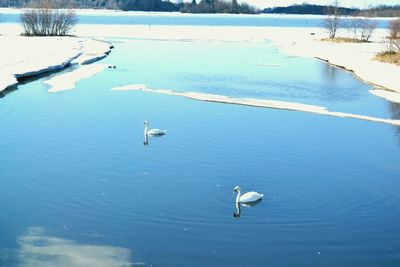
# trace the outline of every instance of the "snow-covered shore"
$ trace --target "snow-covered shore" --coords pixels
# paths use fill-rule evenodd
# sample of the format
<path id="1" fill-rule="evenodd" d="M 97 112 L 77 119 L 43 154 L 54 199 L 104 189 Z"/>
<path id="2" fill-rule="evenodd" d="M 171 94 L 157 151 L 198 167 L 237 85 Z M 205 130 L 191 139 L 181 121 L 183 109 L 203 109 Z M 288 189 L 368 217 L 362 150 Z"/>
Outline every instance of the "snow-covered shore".
<path id="1" fill-rule="evenodd" d="M 88 38 L 42 38 L 34 39 L 14 36 L 10 36 L 21 33 L 21 27 L 17 24 L 2 23 L 0 27 L 0 33 L 8 36 L 0 36 L 3 48 L 0 52 L 0 57 L 4 54 L 20 59 L 18 64 L 14 59 L 15 66 L 14 71 L 8 71 L 8 76 L 3 75 L 5 69 L 9 69 L 7 61 L 0 62 L 0 90 L 7 84 L 15 83 L 15 75 L 24 75 L 42 71 L 52 70 L 65 64 L 89 62 L 102 58 L 109 48 L 109 44 L 95 48 L 98 43 L 94 41 L 88 42 L 89 38 L 126 38 L 164 40 L 190 40 L 234 42 L 263 42 L 270 39 L 280 50 L 286 53 L 297 56 L 315 58 L 319 59 L 352 72 L 360 79 L 382 90 L 377 95 L 389 99 L 400 97 L 400 66 L 379 62 L 373 59 L 376 54 L 385 50 L 386 46 L 384 41 L 387 31 L 381 28 L 375 32 L 371 43 L 333 43 L 320 40 L 328 36 L 322 28 L 260 27 L 206 26 L 134 25 L 108 25 L 80 24 L 75 27 L 73 34 L 77 36 L 84 36 Z M 31 58 L 37 58 L 42 54 L 47 60 L 27 60 Z M 16 43 L 21 43 L 21 49 L 15 49 Z M 25 53 L 26 47 L 31 47 L 29 53 Z M 348 33 L 342 31 L 341 35 L 345 37 Z M 100 52 L 91 53 L 93 49 Z M 9 44 L 3 46 L 4 41 Z M 109 13 L 115 14 L 114 10 Z"/>
<path id="2" fill-rule="evenodd" d="M 18 79 L 28 77 L 39 75 L 44 73 L 56 71 L 75 64 L 87 64 L 104 57 L 110 52 L 111 46 L 109 43 L 88 38 L 68 37 L 26 37 L 15 35 L 0 35 L 1 48 L 0 53 L 0 92 L 18 83 Z"/>

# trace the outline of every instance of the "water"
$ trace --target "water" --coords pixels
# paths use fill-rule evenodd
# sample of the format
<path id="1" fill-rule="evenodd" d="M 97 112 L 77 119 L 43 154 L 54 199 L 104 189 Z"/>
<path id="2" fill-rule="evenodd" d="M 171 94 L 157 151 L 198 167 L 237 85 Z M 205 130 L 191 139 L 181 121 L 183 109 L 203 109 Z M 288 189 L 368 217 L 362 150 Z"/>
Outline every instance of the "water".
<path id="1" fill-rule="evenodd" d="M 324 105 L 331 109 L 385 117 L 398 117 L 399 107 L 368 94 L 369 87 L 342 70 L 329 67 L 320 61 L 289 57 L 279 53 L 270 43 L 173 42 L 125 39 L 115 43 L 115 50 L 102 62 L 115 64 L 117 69 L 109 69 L 89 79 L 81 81 L 74 90 L 51 94 L 42 82 L 46 77 L 20 86 L 13 92 L 0 99 L 0 208 L 0 266 L 69 266 L 237 266 L 399 266 L 400 262 L 400 163 L 400 130 L 389 125 L 296 112 L 202 102 L 176 97 L 134 91 L 122 92 L 111 91 L 111 87 L 135 83 L 145 83 L 148 87 L 294 101 Z M 241 207 L 240 217 L 232 216 L 236 210 L 232 189 L 237 185 L 266 194 L 264 200 L 252 207 Z M 150 138 L 148 147 L 143 145 L 143 122 L 146 118 L 154 126 L 168 129 L 167 135 L 160 138 Z M 281 67 L 259 67 L 256 63 L 272 63 L 283 62 Z"/>
<path id="2" fill-rule="evenodd" d="M 83 13 L 78 15 L 79 24 L 111 24 L 134 25 L 180 25 L 203 26 L 253 26 L 262 27 L 266 26 L 275 27 L 321 27 L 323 24 L 323 16 L 315 16 L 311 15 L 305 16 L 281 15 L 266 15 L 268 14 L 253 15 L 201 14 L 203 15 L 191 14 L 169 13 L 153 13 L 131 12 L 125 12 L 110 14 L 98 12 L 94 14 Z M 19 14 L 13 13 L 3 13 L 0 18 L 0 22 L 15 23 L 19 23 Z M 378 28 L 387 28 L 389 19 L 383 18 L 377 18 Z"/>
<path id="3" fill-rule="evenodd" d="M 353 74 L 328 65 L 324 62 L 291 56 L 281 53 L 270 42 L 195 42 L 116 39 L 115 44 L 119 53 L 114 53 L 107 59 L 110 63 L 118 65 L 119 70 L 108 83 L 110 87 L 132 84 L 145 84 L 148 88 L 161 89 L 169 89 L 181 92 L 191 91 L 214 94 L 226 95 L 232 97 L 269 99 L 296 102 L 326 107 L 330 110 L 370 115 L 372 116 L 397 118 L 398 116 L 390 111 L 391 106 L 388 102 L 369 93 L 371 86 L 365 84 L 354 78 Z"/>

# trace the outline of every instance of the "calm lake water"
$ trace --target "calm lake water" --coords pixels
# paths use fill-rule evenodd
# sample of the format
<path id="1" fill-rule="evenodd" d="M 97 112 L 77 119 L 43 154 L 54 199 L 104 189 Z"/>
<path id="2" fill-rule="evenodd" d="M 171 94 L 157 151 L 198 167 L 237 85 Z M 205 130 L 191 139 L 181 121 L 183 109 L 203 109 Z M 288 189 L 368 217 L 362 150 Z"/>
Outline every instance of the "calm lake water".
<path id="1" fill-rule="evenodd" d="M 351 74 L 318 61 L 287 56 L 279 52 L 269 43 L 185 42 L 114 39 L 115 50 L 103 62 L 117 65 L 117 69 L 109 69 L 89 79 L 79 82 L 74 90 L 50 94 L 43 78 L 20 86 L 13 92 L 0 99 L 0 266 L 14 267 L 57 266 L 65 267 L 182 266 L 348 266 L 350 267 L 400 266 L 400 129 L 389 125 L 295 112 L 202 102 L 183 98 L 132 91 L 122 92 L 111 91 L 112 87 L 130 84 L 145 84 L 149 87 L 291 101 L 327 106 L 331 110 L 398 118 L 400 107 L 368 94 L 370 87 L 355 79 Z M 265 194 L 264 200 L 252 207 L 241 207 L 239 218 L 232 215 L 237 212 L 232 191 L 236 185 Z M 150 138 L 148 146 L 143 145 L 143 120 L 149 120 L 152 126 L 168 129 L 167 135 L 160 138 Z"/>
<path id="2" fill-rule="evenodd" d="M 323 24 L 323 16 L 308 15 L 306 16 L 280 15 L 271 15 L 267 14 L 253 15 L 209 14 L 200 14 L 161 13 L 123 12 L 112 14 L 99 12 L 98 14 L 78 14 L 80 24 L 111 24 L 134 25 L 175 25 L 208 26 L 256 26 L 261 27 L 265 26 L 280 27 L 321 27 Z M 19 23 L 19 14 L 5 12 L 0 18 L 0 22 L 15 23 Z M 385 18 L 379 18 L 377 28 L 387 28 L 389 20 Z"/>

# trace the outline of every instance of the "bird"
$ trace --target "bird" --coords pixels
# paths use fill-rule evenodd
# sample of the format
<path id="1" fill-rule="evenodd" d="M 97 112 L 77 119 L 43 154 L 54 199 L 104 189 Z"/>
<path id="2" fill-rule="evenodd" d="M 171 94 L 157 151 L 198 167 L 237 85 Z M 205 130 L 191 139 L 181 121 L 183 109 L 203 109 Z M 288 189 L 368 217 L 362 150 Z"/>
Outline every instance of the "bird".
<path id="1" fill-rule="evenodd" d="M 148 121 L 144 121 L 145 128 L 144 129 L 144 135 L 147 136 L 161 136 L 166 134 L 167 130 L 155 129 L 148 129 L 148 123 L 149 125 Z"/>
<path id="2" fill-rule="evenodd" d="M 253 191 L 252 192 L 248 192 L 242 195 L 241 194 L 241 188 L 238 186 L 236 186 L 233 191 L 233 193 L 237 193 L 236 202 L 237 203 L 248 203 L 255 202 L 261 199 L 264 195 Z"/>

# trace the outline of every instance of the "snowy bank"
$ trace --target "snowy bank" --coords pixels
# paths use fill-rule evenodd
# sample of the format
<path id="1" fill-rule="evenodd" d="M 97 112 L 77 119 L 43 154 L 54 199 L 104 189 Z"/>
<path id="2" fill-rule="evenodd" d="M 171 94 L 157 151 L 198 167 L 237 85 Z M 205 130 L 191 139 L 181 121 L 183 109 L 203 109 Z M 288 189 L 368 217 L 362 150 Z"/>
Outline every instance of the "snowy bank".
<path id="1" fill-rule="evenodd" d="M 93 40 L 88 38 L 66 37 L 29 37 L 6 35 L 0 36 L 0 41 L 2 48 L 0 51 L 0 91 L 6 90 L 5 89 L 18 83 L 18 79 L 34 76 L 49 72 L 60 70 L 68 66 L 76 64 L 88 64 L 105 57 L 110 52 L 111 46 L 108 42 Z"/>

